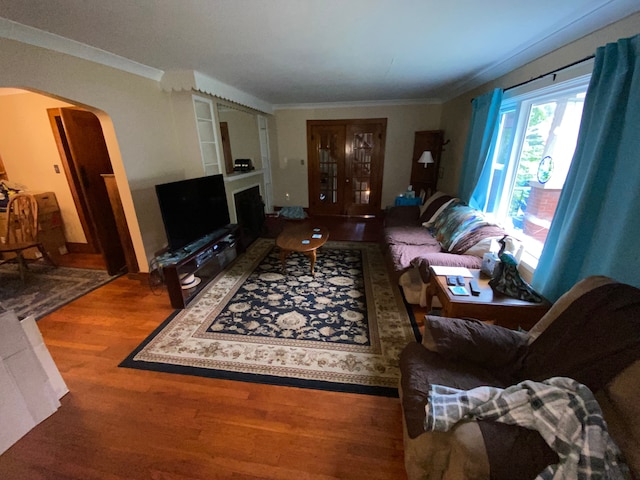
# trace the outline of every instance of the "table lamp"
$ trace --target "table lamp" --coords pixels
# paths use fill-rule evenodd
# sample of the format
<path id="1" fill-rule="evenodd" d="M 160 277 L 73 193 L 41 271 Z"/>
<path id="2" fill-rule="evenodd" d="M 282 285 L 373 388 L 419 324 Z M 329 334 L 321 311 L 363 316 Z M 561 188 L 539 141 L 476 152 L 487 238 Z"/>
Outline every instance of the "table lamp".
<path id="1" fill-rule="evenodd" d="M 425 169 L 426 168 L 428 164 L 434 164 L 435 162 L 432 155 L 430 151 L 424 151 L 420 157 L 418 161 L 419 164 L 423 164 Z"/>

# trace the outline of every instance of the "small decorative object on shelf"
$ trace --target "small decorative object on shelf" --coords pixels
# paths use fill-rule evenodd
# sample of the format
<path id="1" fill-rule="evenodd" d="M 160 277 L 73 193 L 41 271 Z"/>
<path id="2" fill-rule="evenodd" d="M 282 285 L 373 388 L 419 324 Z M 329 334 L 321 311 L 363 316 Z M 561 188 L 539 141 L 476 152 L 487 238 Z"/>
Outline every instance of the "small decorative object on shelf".
<path id="1" fill-rule="evenodd" d="M 483 274 L 490 278 L 493 277 L 497 265 L 500 261 L 496 253 L 492 252 L 484 253 L 482 262 L 481 271 Z"/>
<path id="2" fill-rule="evenodd" d="M 407 198 L 415 198 L 415 192 L 413 189 L 412 185 L 409 185 L 407 190 L 404 194 L 404 197 Z"/>

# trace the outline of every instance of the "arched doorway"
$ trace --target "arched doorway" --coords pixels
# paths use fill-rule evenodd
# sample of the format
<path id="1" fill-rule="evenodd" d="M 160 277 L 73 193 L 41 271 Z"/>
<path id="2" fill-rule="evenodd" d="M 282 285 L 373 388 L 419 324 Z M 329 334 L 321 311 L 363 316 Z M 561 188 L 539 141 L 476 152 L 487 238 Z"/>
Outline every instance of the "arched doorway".
<path id="1" fill-rule="evenodd" d="M 102 255 L 104 265 L 110 274 L 126 272 L 138 273 L 138 266 L 124 215 L 118 215 L 117 209 L 119 198 L 112 167 L 100 120 L 94 113 L 66 99 L 61 100 L 41 93 L 22 90 L 10 92 L 17 96 L 9 115 L 30 118 L 30 128 L 25 127 L 18 131 L 23 143 L 38 144 L 40 151 L 36 154 L 26 146 L 24 152 L 18 152 L 21 162 L 37 162 L 31 168 L 34 177 L 27 176 L 24 166 L 15 166 L 16 151 L 12 152 L 17 177 L 26 185 L 37 185 L 39 189 L 43 188 L 60 191 L 63 211 L 72 222 L 81 226 L 70 228 L 75 239 L 68 243 L 70 252 Z M 50 166 L 37 163 L 40 159 L 33 159 L 37 155 L 45 156 L 60 176 L 51 174 Z M 60 189 L 65 177 L 69 190 Z M 55 108 L 42 108 L 48 104 Z M 49 120 L 48 133 L 45 120 Z M 11 165 L 6 169 L 11 175 Z M 111 188 L 107 188 L 107 182 L 111 182 Z M 84 234 L 77 235 L 80 228 Z"/>

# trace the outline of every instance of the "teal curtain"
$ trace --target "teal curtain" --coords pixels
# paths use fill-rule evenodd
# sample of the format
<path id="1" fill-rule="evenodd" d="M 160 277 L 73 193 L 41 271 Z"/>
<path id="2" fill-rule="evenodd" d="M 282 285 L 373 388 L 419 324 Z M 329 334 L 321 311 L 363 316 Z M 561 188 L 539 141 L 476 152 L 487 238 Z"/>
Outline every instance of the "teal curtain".
<path id="1" fill-rule="evenodd" d="M 640 34 L 599 48 L 596 53 L 594 69 L 586 97 L 575 153 L 540 260 L 532 281 L 533 287 L 553 302 L 578 281 L 590 275 L 607 275 L 619 281 L 640 287 Z"/>
<path id="2" fill-rule="evenodd" d="M 490 175 L 491 165 L 487 160 L 491 157 L 498 131 L 499 112 L 503 94 L 501 88 L 472 99 L 472 116 L 463 159 L 461 176 L 458 191 L 458 196 L 472 207 L 482 210 L 486 202 L 486 193 Z"/>

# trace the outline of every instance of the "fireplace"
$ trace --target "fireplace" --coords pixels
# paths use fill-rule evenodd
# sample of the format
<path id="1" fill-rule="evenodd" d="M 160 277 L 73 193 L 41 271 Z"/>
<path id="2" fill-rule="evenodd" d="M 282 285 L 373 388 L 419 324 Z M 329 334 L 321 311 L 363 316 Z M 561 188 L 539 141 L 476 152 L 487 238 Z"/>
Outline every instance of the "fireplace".
<path id="1" fill-rule="evenodd" d="M 234 198 L 237 220 L 237 222 L 240 227 L 240 240 L 241 248 L 244 249 L 259 237 L 263 231 L 265 220 L 264 203 L 260 194 L 259 186 L 255 186 L 234 194 Z"/>

